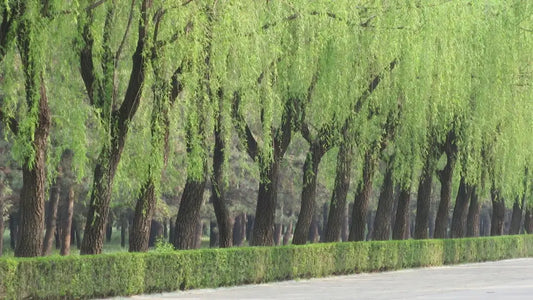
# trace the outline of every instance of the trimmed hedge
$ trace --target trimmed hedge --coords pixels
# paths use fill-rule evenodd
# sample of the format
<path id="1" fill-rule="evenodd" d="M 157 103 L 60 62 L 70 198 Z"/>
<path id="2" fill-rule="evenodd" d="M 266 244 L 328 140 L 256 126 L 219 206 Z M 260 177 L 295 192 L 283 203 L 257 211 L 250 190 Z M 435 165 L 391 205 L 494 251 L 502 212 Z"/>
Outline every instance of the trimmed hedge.
<path id="1" fill-rule="evenodd" d="M 479 238 L 434 240 L 421 240 L 311 244 L 303 246 L 265 247 L 252 247 L 142 253 L 124 253 L 83 256 L 24 258 L 0 258 L 0 298 L 12 299 L 33 298 L 88 298 L 158 292 L 197 288 L 214 287 L 323 276 L 440 265 L 533 256 L 533 235 Z"/>

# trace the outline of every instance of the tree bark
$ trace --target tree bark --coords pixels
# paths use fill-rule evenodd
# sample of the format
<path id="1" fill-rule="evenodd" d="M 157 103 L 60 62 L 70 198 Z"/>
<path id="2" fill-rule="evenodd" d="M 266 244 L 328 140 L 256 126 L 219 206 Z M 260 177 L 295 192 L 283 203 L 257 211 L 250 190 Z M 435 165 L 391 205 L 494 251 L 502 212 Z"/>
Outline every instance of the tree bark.
<path id="1" fill-rule="evenodd" d="M 14 250 L 16 249 L 17 237 L 18 236 L 19 220 L 20 213 L 17 210 L 16 212 L 12 212 L 9 216 L 9 224 L 8 222 L 10 233 L 10 247 Z"/>
<path id="2" fill-rule="evenodd" d="M 206 171 L 204 167 L 203 178 L 196 178 L 188 177 L 182 196 L 176 220 L 175 237 L 173 245 L 177 249 L 195 249 L 197 245 L 197 225 L 200 220 L 200 209 L 203 203 L 203 198 L 206 182 Z"/>
<path id="3" fill-rule="evenodd" d="M 72 224 L 74 203 L 74 190 L 71 185 L 68 190 L 68 194 L 62 202 L 64 202 L 63 208 L 64 208 L 60 216 L 60 255 L 66 256 L 70 254 Z"/>
<path id="4" fill-rule="evenodd" d="M 449 220 L 449 208 L 451 200 L 452 192 L 453 174 L 457 157 L 457 153 L 458 149 L 456 145 L 456 138 L 454 128 L 448 132 L 444 146 L 444 151 L 447 157 L 447 162 L 443 170 L 437 172 L 441 185 L 440 200 L 435 222 L 434 238 L 442 239 L 448 237 L 447 233 Z"/>
<path id="5" fill-rule="evenodd" d="M 124 248 L 126 247 L 126 240 L 129 224 L 128 219 L 126 215 L 126 213 L 123 213 L 121 217 L 121 247 Z"/>
<path id="6" fill-rule="evenodd" d="M 479 237 L 480 233 L 480 215 L 481 205 L 479 201 L 477 191 L 476 192 L 477 187 L 473 186 L 471 191 L 470 202 L 468 210 L 467 219 L 467 230 L 466 237 Z"/>
<path id="7" fill-rule="evenodd" d="M 462 175 L 461 178 L 459 188 L 454 208 L 452 219 L 451 238 L 461 238 L 465 237 L 466 231 L 468 207 L 469 201 L 472 196 L 472 188 L 467 184 L 465 179 Z"/>
<path id="8" fill-rule="evenodd" d="M 244 214 L 245 218 L 243 225 L 244 234 L 243 239 L 246 239 L 247 241 L 251 241 L 253 230 L 254 225 L 255 221 L 255 216 L 251 214 Z"/>
<path id="9" fill-rule="evenodd" d="M 491 191 L 492 209 L 492 214 L 490 230 L 490 236 L 496 236 L 503 235 L 503 230 L 505 214 L 505 206 L 504 199 L 500 195 L 499 191 L 493 187 Z"/>
<path id="10" fill-rule="evenodd" d="M 4 221 L 3 217 L 4 207 L 4 199 L 3 195 L 4 185 L 3 181 L 0 178 L 0 256 L 2 256 L 3 252 L 3 247 L 4 227 Z"/>
<path id="11" fill-rule="evenodd" d="M 388 240 L 390 237 L 391 225 L 392 213 L 394 202 L 394 196 L 393 167 L 393 158 L 391 158 L 388 163 L 384 178 L 384 180 L 378 203 L 378 205 L 374 222 L 372 240 Z"/>
<path id="12" fill-rule="evenodd" d="M 219 244 L 219 234 L 217 226 L 217 223 L 213 221 L 210 221 L 210 235 L 209 244 L 210 248 L 213 248 L 218 246 Z"/>
<path id="13" fill-rule="evenodd" d="M 246 230 L 247 224 L 246 220 L 247 218 L 245 213 L 241 213 L 235 217 L 235 221 L 233 227 L 234 227 L 232 237 L 234 246 L 242 246 L 246 237 Z"/>
<path id="14" fill-rule="evenodd" d="M 520 229 L 522 221 L 522 217 L 523 211 L 522 206 L 520 202 L 520 198 L 518 196 L 513 204 L 513 208 L 511 222 L 509 233 L 511 235 L 515 235 L 520 233 Z M 525 194 L 524 197 L 525 199 Z"/>
<path id="15" fill-rule="evenodd" d="M 23 178 L 23 185 L 21 190 L 20 205 L 20 221 L 18 231 L 18 235 L 15 252 L 15 257 L 27 257 L 38 256 L 42 253 L 45 205 L 46 173 L 46 154 L 47 142 L 51 123 L 46 92 L 42 78 L 41 78 L 39 99 L 34 99 L 33 92 L 35 88 L 33 85 L 33 78 L 26 78 L 26 86 L 28 103 L 38 102 L 38 120 L 33 139 L 32 146 L 34 153 L 33 162 L 30 166 L 30 161 L 26 160 L 22 168 Z M 25 69 L 34 69 L 34 66 L 30 67 L 26 65 Z M 33 58 L 26 57 L 24 60 L 33 60 Z M 32 77 L 31 73 L 25 77 Z"/>
<path id="16" fill-rule="evenodd" d="M 282 240 L 282 226 L 280 223 L 276 223 L 274 227 L 274 244 L 275 246 L 279 246 L 281 244 Z"/>
<path id="17" fill-rule="evenodd" d="M 108 219 L 106 227 L 106 242 L 109 243 L 110 243 L 112 239 L 113 225 L 113 215 L 111 212 L 108 217 Z"/>
<path id="18" fill-rule="evenodd" d="M 365 241 L 365 236 L 368 207 L 372 190 L 374 170 L 375 168 L 375 159 L 371 149 L 365 153 L 363 168 L 363 177 L 357 189 L 354 201 L 354 205 L 352 215 L 352 221 L 349 239 L 351 241 Z"/>
<path id="19" fill-rule="evenodd" d="M 435 168 L 435 164 L 434 160 L 436 155 L 432 153 L 428 153 L 426 159 L 424 167 L 420 178 L 417 197 L 417 207 L 414 238 L 417 239 L 427 239 L 429 236 L 428 231 L 429 227 L 430 215 L 430 203 L 431 193 L 433 181 L 433 175 Z M 429 149 L 430 152 L 435 150 Z"/>
<path id="20" fill-rule="evenodd" d="M 407 239 L 409 235 L 410 227 L 409 217 L 410 213 L 409 209 L 410 199 L 410 194 L 411 187 L 401 187 L 396 215 L 392 239 L 396 240 L 400 240 Z"/>
<path id="21" fill-rule="evenodd" d="M 319 242 L 320 239 L 319 230 L 318 220 L 317 220 L 316 216 L 314 216 L 311 223 L 308 238 L 310 243 L 315 243 Z"/>
<path id="22" fill-rule="evenodd" d="M 83 38 L 86 44 L 80 53 L 81 72 L 91 103 L 101 110 L 103 122 L 106 127 L 108 141 L 104 143 L 96 164 L 85 229 L 81 247 L 80 254 L 99 254 L 102 250 L 106 224 L 108 216 L 114 178 L 129 130 L 131 121 L 139 106 L 142 93 L 147 65 L 144 52 L 148 41 L 147 27 L 150 23 L 148 13 L 152 1 L 144 0 L 141 5 L 137 45 L 132 57 L 132 66 L 129 80 L 122 104 L 118 109 L 113 107 L 116 87 L 105 95 L 95 96 L 95 87 L 99 90 L 106 90 L 101 82 L 97 82 L 94 74 L 95 70 L 92 59 L 93 41 L 90 31 L 90 22 L 84 26 Z M 115 85 L 114 78 L 114 71 L 104 70 L 105 76 L 104 81 L 108 81 Z M 106 19 L 105 35 L 110 34 L 107 27 L 108 23 Z M 87 10 L 88 18 L 92 19 L 92 12 Z"/>
<path id="23" fill-rule="evenodd" d="M 350 183 L 351 171 L 351 167 L 353 156 L 353 146 L 347 136 L 347 130 L 345 128 L 342 133 L 345 139 L 340 146 L 337 158 L 336 175 L 334 189 L 329 207 L 329 211 L 324 240 L 326 242 L 335 242 L 341 240 L 341 233 L 346 203 L 346 199 Z"/>
<path id="24" fill-rule="evenodd" d="M 283 237 L 283 245 L 288 245 L 293 236 L 292 230 L 293 232 L 293 227 L 292 222 L 289 222 L 289 225 L 287 227 Z"/>
<path id="25" fill-rule="evenodd" d="M 533 209 L 531 208 L 527 208 L 526 210 L 524 222 L 524 229 L 526 233 L 531 234 L 533 233 Z"/>
<path id="26" fill-rule="evenodd" d="M 325 151 L 320 151 L 320 144 L 316 143 L 311 144 L 304 163 L 303 170 L 303 185 L 301 195 L 301 206 L 294 232 L 294 235 L 292 243 L 298 245 L 305 244 L 307 241 L 309 229 L 315 212 L 317 179 L 318 173 L 318 167 Z"/>
<path id="27" fill-rule="evenodd" d="M 159 239 L 163 237 L 163 230 L 164 232 L 163 226 L 161 223 L 157 221 L 152 219 L 151 222 L 149 237 L 148 242 L 148 247 L 154 247 Z"/>
<path id="28" fill-rule="evenodd" d="M 213 205 L 218 226 L 218 243 L 221 248 L 231 247 L 233 244 L 233 225 L 229 210 L 227 206 L 225 196 L 223 168 L 227 149 L 222 130 L 224 128 L 222 111 L 222 95 L 219 94 L 219 113 L 217 119 L 217 123 L 214 129 L 214 135 L 215 143 L 213 151 L 213 173 L 211 177 L 211 201 Z"/>
<path id="29" fill-rule="evenodd" d="M 53 243 L 56 230 L 57 219 L 58 213 L 58 208 L 61 190 L 61 174 L 59 174 L 56 178 L 50 189 L 50 199 L 48 204 L 46 219 L 46 230 L 44 239 L 43 243 L 42 254 L 44 256 L 50 255 L 52 248 Z M 61 173 L 61 167 L 57 172 Z"/>
<path id="30" fill-rule="evenodd" d="M 272 246 L 274 243 L 274 219 L 277 202 L 277 192 L 279 176 L 280 161 L 275 157 L 271 163 L 264 169 L 260 171 L 260 181 L 255 217 L 254 227 L 252 235 L 251 246 Z"/>
<path id="31" fill-rule="evenodd" d="M 154 179 L 150 176 L 145 185 L 141 190 L 141 194 L 136 204 L 129 242 L 129 252 L 144 252 L 148 251 L 150 233 L 151 231 L 152 219 L 155 209 L 157 199 L 156 199 Z"/>

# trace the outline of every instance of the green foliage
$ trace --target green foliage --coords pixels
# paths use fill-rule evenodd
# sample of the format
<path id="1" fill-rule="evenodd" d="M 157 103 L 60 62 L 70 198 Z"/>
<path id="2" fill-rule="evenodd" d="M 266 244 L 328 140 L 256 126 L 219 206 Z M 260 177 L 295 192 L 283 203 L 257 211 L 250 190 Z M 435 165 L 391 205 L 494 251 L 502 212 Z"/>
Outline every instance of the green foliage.
<path id="1" fill-rule="evenodd" d="M 48 299 L 68 298 L 72 299 L 127 295 L 198 288 L 215 287 L 313 277 L 408 268 L 533 256 L 533 237 L 528 235 L 499 237 L 437 240 L 418 240 L 317 244 L 298 246 L 268 247 L 253 247 L 183 251 L 158 250 L 147 253 L 123 253 L 92 256 L 51 257 L 24 259 L 0 258 L 0 297 L 7 299 L 23 298 Z"/>

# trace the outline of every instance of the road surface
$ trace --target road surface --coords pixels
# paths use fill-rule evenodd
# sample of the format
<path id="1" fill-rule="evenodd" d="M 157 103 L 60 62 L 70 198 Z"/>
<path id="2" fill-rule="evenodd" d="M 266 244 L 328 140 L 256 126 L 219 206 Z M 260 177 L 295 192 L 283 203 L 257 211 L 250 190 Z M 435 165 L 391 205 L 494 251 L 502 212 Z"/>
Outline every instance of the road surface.
<path id="1" fill-rule="evenodd" d="M 148 299 L 533 299 L 533 258 L 525 258 L 493 262 L 404 270 L 389 272 L 351 275 L 305 280 L 300 280 L 254 285 L 212 289 L 205 289 L 158 294 L 133 296 L 127 299 L 143 300 Z"/>

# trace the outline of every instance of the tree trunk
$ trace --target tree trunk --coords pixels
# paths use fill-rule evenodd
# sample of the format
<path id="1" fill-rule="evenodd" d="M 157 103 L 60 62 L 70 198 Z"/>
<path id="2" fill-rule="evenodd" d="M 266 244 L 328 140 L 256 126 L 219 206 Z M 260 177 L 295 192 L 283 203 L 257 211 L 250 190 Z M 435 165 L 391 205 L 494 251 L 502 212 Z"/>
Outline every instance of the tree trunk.
<path id="1" fill-rule="evenodd" d="M 168 241 L 170 244 L 174 244 L 175 230 L 175 220 L 174 222 L 172 218 L 170 219 L 169 220 L 169 226 Z"/>
<path id="2" fill-rule="evenodd" d="M 56 230 L 57 217 L 58 213 L 58 208 L 61 190 L 61 175 L 58 175 L 55 180 L 50 189 L 50 199 L 48 203 L 47 213 L 46 218 L 46 231 L 43 243 L 42 254 L 44 256 L 50 255 L 52 248 L 53 243 Z M 61 169 L 59 168 L 58 172 L 60 173 Z"/>
<path id="3" fill-rule="evenodd" d="M 289 222 L 289 225 L 287 227 L 283 237 L 283 245 L 288 245 L 293 236 L 292 230 L 293 232 L 293 227 L 292 222 Z"/>
<path id="4" fill-rule="evenodd" d="M 410 227 L 409 217 L 410 213 L 409 205 L 410 203 L 410 192 L 411 188 L 410 186 L 406 188 L 405 187 L 401 187 L 396 215 L 392 239 L 396 240 L 400 240 L 407 239 L 409 235 Z"/>
<path id="5" fill-rule="evenodd" d="M 272 161 L 265 167 L 261 167 L 260 185 L 259 186 L 258 198 L 255 215 L 255 219 L 252 237 L 250 244 L 252 246 L 272 246 L 274 243 L 274 219 L 277 202 L 277 191 L 279 178 L 280 158 L 275 156 Z"/>
<path id="6" fill-rule="evenodd" d="M 505 215 L 505 206 L 504 199 L 500 195 L 499 191 L 494 188 L 491 190 L 492 210 L 492 214 L 490 230 L 490 236 L 496 236 L 503 235 L 503 230 Z"/>
<path id="7" fill-rule="evenodd" d="M 391 158 L 387 165 L 387 168 L 385 173 L 384 180 L 378 203 L 378 205 L 374 222 L 372 240 L 388 240 L 390 237 L 391 225 L 392 213 L 394 202 L 394 196 L 393 167 L 393 158 Z"/>
<path id="8" fill-rule="evenodd" d="M 126 240 L 128 229 L 129 224 L 128 219 L 125 213 L 123 213 L 121 219 L 121 247 L 124 248 L 126 247 Z"/>
<path id="9" fill-rule="evenodd" d="M 465 237 L 468 208 L 469 201 L 472 196 L 472 188 L 468 185 L 466 183 L 465 177 L 461 176 L 459 188 L 454 208 L 452 219 L 451 238 L 461 238 Z"/>
<path id="10" fill-rule="evenodd" d="M 156 198 L 154 178 L 150 174 L 146 184 L 142 189 L 141 194 L 136 203 L 134 216 L 131 230 L 131 234 L 129 238 L 129 252 L 144 252 L 148 251 L 150 233 L 151 231 L 152 219 L 155 209 L 157 199 Z"/>
<path id="11" fill-rule="evenodd" d="M 203 203 L 203 198 L 206 182 L 205 175 L 206 177 L 206 171 L 204 167 L 203 178 L 197 179 L 189 177 L 187 180 L 182 196 L 176 220 L 174 247 L 177 249 L 195 249 L 197 245 L 197 226 L 200 219 L 200 210 Z"/>
<path id="12" fill-rule="evenodd" d="M 311 243 L 315 243 L 319 242 L 320 239 L 319 232 L 318 220 L 317 220 L 316 216 L 314 216 L 311 223 L 309 233 L 308 238 Z"/>
<path id="13" fill-rule="evenodd" d="M 279 246 L 281 244 L 282 240 L 282 225 L 278 223 L 276 223 L 274 227 L 274 244 L 275 246 Z"/>
<path id="14" fill-rule="evenodd" d="M 441 187 L 440 200 L 435 222 L 434 238 L 441 239 L 447 238 L 448 236 L 447 232 L 448 228 L 449 216 L 449 208 L 451 200 L 452 193 L 453 175 L 455 165 L 456 157 L 455 152 L 447 152 L 447 163 L 442 171 L 438 171 L 438 177 L 441 183 Z"/>
<path id="15" fill-rule="evenodd" d="M 243 230 L 243 228 L 246 228 L 246 214 L 242 213 L 235 217 L 235 219 L 233 227 L 234 227 L 232 237 L 233 241 L 233 245 L 238 246 L 242 246 L 245 238 L 246 234 Z"/>
<path id="16" fill-rule="evenodd" d="M 301 196 L 301 206 L 294 232 L 293 244 L 306 244 L 310 225 L 315 214 L 316 196 L 316 191 L 318 171 L 318 167 L 323 155 L 323 151 L 320 151 L 320 147 L 318 143 L 311 144 L 304 163 L 303 170 L 303 184 Z"/>
<path id="17" fill-rule="evenodd" d="M 106 227 L 106 242 L 109 243 L 110 243 L 112 238 L 113 224 L 113 215 L 114 214 L 110 213 L 108 219 Z"/>
<path id="18" fill-rule="evenodd" d="M 352 221 L 349 239 L 351 241 L 365 241 L 365 233 L 367 218 L 368 206 L 372 190 L 374 170 L 375 168 L 375 160 L 374 155 L 370 149 L 365 154 L 363 169 L 363 177 L 357 189 L 354 201 L 354 205 L 352 215 Z"/>
<path id="19" fill-rule="evenodd" d="M 19 224 L 19 217 L 20 213 L 18 211 L 16 212 L 12 212 L 9 216 L 9 223 L 10 237 L 10 245 L 13 250 L 17 249 L 16 248 Z"/>
<path id="20" fill-rule="evenodd" d="M 116 169 L 120 159 L 124 144 L 112 148 L 107 144 L 105 144 L 99 156 L 97 164 L 94 173 L 93 186 L 91 194 L 84 234 L 80 251 L 80 254 L 100 254 L 102 250 L 105 233 L 106 224 L 108 219 L 112 189 L 112 185 Z"/>
<path id="21" fill-rule="evenodd" d="M 18 235 L 15 252 L 15 257 L 27 257 L 38 256 L 42 253 L 44 222 L 45 204 L 46 174 L 46 151 L 51 121 L 46 92 L 43 80 L 41 74 L 40 91 L 39 99 L 34 99 L 35 93 L 34 78 L 37 74 L 28 74 L 26 79 L 27 101 L 32 104 L 37 102 L 38 110 L 38 118 L 32 143 L 33 153 L 33 161 L 26 160 L 22 168 L 23 182 L 20 199 L 20 221 L 18 231 Z M 28 53 L 22 54 L 26 70 L 33 69 L 28 72 L 35 72 L 35 66 L 29 67 L 27 59 L 32 60 Z M 20 46 L 26 48 L 30 46 Z M 29 42 L 24 40 L 22 43 Z"/>
<path id="22" fill-rule="evenodd" d="M 342 228 L 341 233 L 341 240 L 344 242 L 348 241 L 349 235 L 349 213 L 350 215 L 349 205 L 345 205 L 345 209 L 344 211 Z"/>
<path id="23" fill-rule="evenodd" d="M 468 211 L 467 220 L 467 232 L 466 237 L 480 237 L 480 215 L 481 205 L 479 201 L 477 191 L 476 192 L 477 187 L 473 186 L 472 188 L 469 207 Z"/>
<path id="24" fill-rule="evenodd" d="M 223 168 L 227 149 L 222 131 L 224 126 L 222 116 L 222 112 L 220 112 L 217 118 L 217 123 L 214 130 L 215 145 L 213 151 L 213 173 L 211 179 L 211 201 L 213 205 L 218 226 L 218 243 L 221 248 L 231 247 L 233 244 L 233 225 L 229 210 L 227 206 L 225 196 Z M 222 99 L 219 99 L 219 105 L 222 105 Z"/>
<path id="25" fill-rule="evenodd" d="M 346 132 L 342 133 L 346 138 L 340 146 L 337 158 L 336 175 L 334 189 L 329 207 L 329 211 L 324 240 L 326 242 L 335 242 L 341 240 L 341 233 L 346 203 L 346 199 L 350 183 L 352 161 L 354 148 L 347 136 Z"/>
<path id="26" fill-rule="evenodd" d="M 531 234 L 533 233 L 533 209 L 531 208 L 527 208 L 526 210 L 524 222 L 524 229 L 526 233 Z"/>
<path id="27" fill-rule="evenodd" d="M 198 221 L 196 225 L 196 233 L 195 231 L 196 236 L 195 240 L 195 244 L 194 248 L 196 249 L 200 249 L 202 245 L 202 241 L 203 231 L 204 225 L 201 219 L 202 218 L 198 218 Z"/>
<path id="28" fill-rule="evenodd" d="M 0 181 L 0 256 L 2 256 L 3 252 L 4 223 L 3 215 L 4 209 L 4 199 L 3 195 L 4 185 L 1 179 Z"/>
<path id="29" fill-rule="evenodd" d="M 430 217 L 430 200 L 433 181 L 434 165 L 434 155 L 428 154 L 427 155 L 426 161 L 420 178 L 417 197 L 417 206 L 414 239 L 426 239 L 429 237 L 428 233 Z"/>
<path id="30" fill-rule="evenodd" d="M 152 219 L 151 222 L 149 237 L 148 242 L 148 247 L 154 247 L 159 239 L 163 237 L 163 230 L 164 232 L 163 225 L 159 222 L 157 221 Z"/>
<path id="31" fill-rule="evenodd" d="M 244 238 L 248 241 L 251 241 L 252 237 L 253 229 L 255 220 L 255 216 L 251 214 L 244 214 L 245 218 L 244 227 L 245 232 L 244 233 L 243 240 Z"/>
<path id="32" fill-rule="evenodd" d="M 68 190 L 68 195 L 62 200 L 63 204 L 63 209 L 60 215 L 60 255 L 64 256 L 70 254 L 72 223 L 74 203 L 74 190 L 71 185 Z"/>
<path id="33" fill-rule="evenodd" d="M 213 221 L 210 221 L 210 233 L 209 246 L 210 248 L 214 248 L 218 246 L 219 244 L 219 234 L 217 226 L 217 223 Z"/>
<path id="34" fill-rule="evenodd" d="M 148 11 L 153 2 L 144 0 L 141 5 L 136 48 L 132 56 L 132 65 L 126 90 L 120 107 L 113 107 L 116 95 L 113 91 L 95 96 L 94 89 L 109 90 L 101 86 L 101 81 L 95 80 L 95 69 L 92 59 L 94 41 L 90 32 L 91 21 L 84 25 L 83 38 L 86 43 L 80 53 L 81 73 L 91 103 L 101 110 L 102 120 L 106 129 L 106 141 L 103 146 L 97 161 L 94 173 L 92 190 L 88 209 L 86 225 L 81 247 L 80 254 L 99 254 L 102 250 L 112 191 L 113 182 L 129 130 L 131 121 L 138 109 L 140 102 L 145 79 L 145 74 L 147 66 L 145 51 L 149 39 L 147 31 L 150 21 Z M 111 82 L 113 86 L 112 90 L 116 89 L 116 83 L 113 77 L 115 70 L 105 72 L 103 82 Z M 110 46 L 104 44 L 104 48 Z M 110 63 L 104 59 L 104 63 Z M 105 31 L 109 30 L 106 25 Z"/>
<path id="35" fill-rule="evenodd" d="M 517 197 L 513 205 L 513 208 L 511 222 L 509 233 L 511 235 L 515 235 L 520 233 L 520 229 L 522 221 L 522 216 L 523 212 L 522 207 L 520 203 L 520 199 L 521 198 Z"/>

